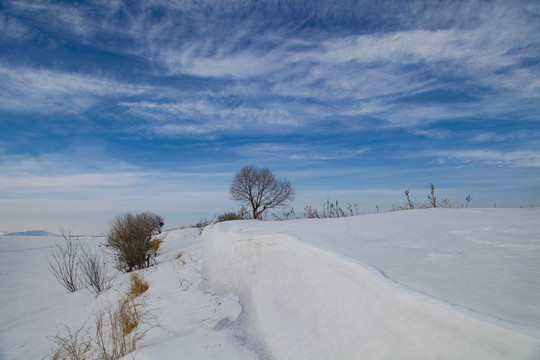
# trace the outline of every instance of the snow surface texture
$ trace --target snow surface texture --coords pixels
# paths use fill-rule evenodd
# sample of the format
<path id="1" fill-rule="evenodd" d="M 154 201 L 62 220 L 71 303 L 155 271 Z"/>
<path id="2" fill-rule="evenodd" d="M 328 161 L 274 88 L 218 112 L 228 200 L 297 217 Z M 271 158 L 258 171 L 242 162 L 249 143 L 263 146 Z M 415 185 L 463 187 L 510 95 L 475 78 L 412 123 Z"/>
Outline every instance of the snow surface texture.
<path id="1" fill-rule="evenodd" d="M 201 235 L 194 228 L 164 234 L 156 266 L 140 271 L 151 286 L 145 295 L 150 308 L 163 328 L 152 329 L 141 343 L 140 349 L 126 358 L 145 359 L 444 359 L 540 359 L 540 211 L 536 209 L 430 209 L 336 219 L 304 220 L 280 222 L 240 221 L 210 225 Z M 41 359 L 50 349 L 47 337 L 62 331 L 61 323 L 77 329 L 97 311 L 114 302 L 129 286 L 129 274 L 119 274 L 114 281 L 114 288 L 96 297 L 85 289 L 70 294 L 61 287 L 47 270 L 47 257 L 56 238 L 30 237 L 0 237 L 0 359 Z M 104 240 L 88 238 L 80 241 L 97 243 Z"/>

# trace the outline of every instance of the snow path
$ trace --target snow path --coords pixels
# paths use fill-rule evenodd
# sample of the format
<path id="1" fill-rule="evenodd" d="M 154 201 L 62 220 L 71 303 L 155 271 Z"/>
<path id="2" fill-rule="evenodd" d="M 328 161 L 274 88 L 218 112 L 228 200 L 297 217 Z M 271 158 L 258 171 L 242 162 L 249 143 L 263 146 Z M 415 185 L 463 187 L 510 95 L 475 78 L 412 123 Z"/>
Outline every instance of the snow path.
<path id="1" fill-rule="evenodd" d="M 168 332 L 155 328 L 141 343 L 141 348 L 133 355 L 126 356 L 126 360 L 134 358 L 138 360 L 163 359 L 176 359 L 219 360 L 224 359 L 253 360 L 258 358 L 255 354 L 241 345 L 235 337 L 235 330 L 229 329 L 242 312 L 238 297 L 231 293 L 219 293 L 209 286 L 202 273 L 202 248 L 198 229 L 188 229 L 169 233 L 165 238 L 160 248 L 157 266 L 142 271 L 150 286 L 149 291 L 150 305 L 159 322 Z"/>
<path id="2" fill-rule="evenodd" d="M 264 349 L 262 358 L 277 359 L 355 359 L 360 358 L 375 359 L 398 358 L 402 359 L 463 358 L 488 359 L 536 359 L 540 357 L 540 338 L 524 334 L 537 334 L 539 324 L 523 320 L 538 316 L 539 232 L 537 210 L 450 210 L 442 209 L 328 220 L 303 220 L 278 223 L 252 222 L 234 222 L 218 224 L 205 230 L 205 260 L 206 272 L 213 286 L 239 295 L 244 308 L 244 323 L 254 342 Z M 370 259 L 388 278 L 366 264 Z M 449 302 L 446 297 L 453 289 L 457 292 Z M 450 301 L 462 307 L 451 306 Z"/>

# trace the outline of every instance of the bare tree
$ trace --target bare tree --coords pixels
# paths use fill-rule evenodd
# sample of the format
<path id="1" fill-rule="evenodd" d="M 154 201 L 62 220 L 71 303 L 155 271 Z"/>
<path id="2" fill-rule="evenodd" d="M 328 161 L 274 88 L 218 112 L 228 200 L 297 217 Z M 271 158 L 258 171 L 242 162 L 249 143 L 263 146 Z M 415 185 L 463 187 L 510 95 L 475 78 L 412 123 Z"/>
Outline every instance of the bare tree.
<path id="1" fill-rule="evenodd" d="M 254 219 L 260 219 L 262 214 L 269 209 L 277 207 L 286 206 L 288 202 L 294 200 L 295 191 L 289 180 L 276 178 L 272 172 L 268 168 L 259 169 L 252 166 L 246 166 L 236 174 L 230 187 L 231 198 L 251 208 Z"/>
<path id="2" fill-rule="evenodd" d="M 52 251 L 51 258 L 48 257 L 49 269 L 61 285 L 65 287 L 68 291 L 73 292 L 79 289 L 80 285 L 79 279 L 78 268 L 79 253 L 81 249 L 81 246 L 77 239 L 73 238 L 72 233 L 73 229 L 66 229 L 60 228 L 61 234 L 64 239 L 64 244 L 57 243 L 53 246 Z"/>

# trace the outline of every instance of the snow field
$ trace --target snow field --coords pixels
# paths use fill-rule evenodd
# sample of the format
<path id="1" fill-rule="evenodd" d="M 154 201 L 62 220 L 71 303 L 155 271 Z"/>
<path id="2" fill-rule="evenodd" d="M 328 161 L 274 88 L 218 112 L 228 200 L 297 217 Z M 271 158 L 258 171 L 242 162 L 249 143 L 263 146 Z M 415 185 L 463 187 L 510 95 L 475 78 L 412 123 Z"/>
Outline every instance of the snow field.
<path id="1" fill-rule="evenodd" d="M 144 297 L 148 308 L 160 327 L 153 328 L 126 359 L 156 360 L 185 358 L 190 359 L 423 359 L 444 358 L 495 359 L 540 359 L 540 209 L 432 209 L 336 219 L 302 220 L 279 222 L 241 221 L 225 222 L 208 227 L 201 235 L 196 228 L 164 233 L 156 265 L 139 272 L 150 285 Z M 97 296 L 85 289 L 69 294 L 46 269 L 50 245 L 63 239 L 56 237 L 16 237 L 0 236 L 0 359 L 40 359 L 51 350 L 47 337 L 63 331 L 62 323 L 75 330 L 91 322 L 92 313 L 105 309 L 127 292 L 130 274 L 118 274 L 111 289 Z M 96 245 L 105 239 L 81 238 L 86 243 Z"/>

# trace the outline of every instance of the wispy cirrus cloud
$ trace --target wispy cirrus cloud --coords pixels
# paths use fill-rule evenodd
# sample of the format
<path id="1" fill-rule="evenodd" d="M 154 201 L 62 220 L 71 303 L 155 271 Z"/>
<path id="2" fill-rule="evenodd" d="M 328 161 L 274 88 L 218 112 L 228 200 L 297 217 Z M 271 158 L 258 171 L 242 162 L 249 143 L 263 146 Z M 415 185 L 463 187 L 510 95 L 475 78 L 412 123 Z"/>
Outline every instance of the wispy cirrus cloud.
<path id="1" fill-rule="evenodd" d="M 449 161 L 447 160 L 458 161 L 464 163 L 469 163 L 478 162 L 493 165 L 500 165 L 514 167 L 519 167 L 540 168 L 540 151 L 504 151 L 484 149 L 480 149 L 478 150 L 467 150 L 445 151 L 436 151 L 424 155 L 428 156 L 432 156 L 440 159 L 440 161 Z"/>
<path id="2" fill-rule="evenodd" d="M 500 113 L 500 102 L 506 100 L 504 111 L 539 110 L 533 103 L 540 97 L 538 69 L 527 64 L 526 59 L 534 57 L 537 51 L 533 39 L 540 29 L 530 16 L 537 8 L 512 7 L 503 2 L 487 3 L 479 1 L 427 6 L 389 2 L 384 17 L 380 7 L 369 2 L 330 4 L 292 2 L 281 8 L 269 1 L 262 5 L 252 1 L 216 2 L 140 2 L 128 7 L 120 2 L 105 2 L 93 7 L 50 4 L 34 1 L 11 3 L 14 10 L 24 13 L 48 12 L 50 16 L 60 20 L 53 26 L 80 37 L 83 41 L 110 51 L 137 56 L 150 62 L 157 76 L 190 76 L 221 81 L 222 93 L 241 95 L 241 88 L 246 87 L 250 97 L 247 101 L 257 101 L 257 107 L 248 104 L 232 109 L 204 106 L 214 113 L 190 111 L 192 124 L 186 124 L 181 115 L 149 132 L 158 135 L 218 133 L 225 127 L 241 130 L 257 123 L 283 125 L 297 119 L 295 124 L 323 120 L 338 116 L 369 117 L 399 127 L 416 127 L 436 121 Z M 403 99 L 443 89 L 455 94 L 475 92 L 476 98 L 450 104 L 441 99 L 428 103 L 396 103 Z M 177 106 L 170 93 L 168 105 L 157 105 L 150 111 L 148 101 L 123 107 L 129 111 L 156 119 L 171 115 L 167 109 Z M 309 21 L 338 25 L 347 19 L 358 31 L 329 32 L 309 25 Z M 85 88 L 70 102 L 76 109 L 91 106 L 95 100 Z M 277 14 L 295 18 L 300 22 L 296 29 L 284 21 L 270 22 L 264 15 Z M 360 23 L 376 13 L 381 25 L 365 31 Z M 310 104 L 297 112 L 289 108 L 291 100 Z M 240 118 L 232 125 L 223 119 L 228 116 Z M 68 90 L 55 92 L 62 96 L 72 92 Z M 194 96 L 202 98 L 207 94 L 194 92 Z M 93 36 L 107 39 L 96 43 Z"/>
<path id="3" fill-rule="evenodd" d="M 249 104 L 232 106 L 204 98 L 195 98 L 191 97 L 175 103 L 167 102 L 151 102 L 147 101 L 124 103 L 120 105 L 125 107 L 130 114 L 147 120 L 150 130 L 157 135 L 168 137 L 185 136 L 201 134 L 246 132 L 253 131 L 290 132 L 301 124 L 286 107 L 277 106 L 273 107 L 268 104 L 250 105 Z"/>
<path id="4" fill-rule="evenodd" d="M 11 111 L 19 111 L 23 112 L 34 111 L 46 113 L 62 112 L 72 114 L 86 110 L 104 98 L 117 98 L 125 96 L 138 96 L 153 91 L 152 87 L 121 82 L 102 76 L 26 67 L 18 67 L 0 64 L 0 80 L 3 85 L 0 91 L 0 108 Z"/>
<path id="5" fill-rule="evenodd" d="M 17 40 L 19 41 L 29 39 L 35 35 L 35 31 L 17 19 L 0 14 L 0 37 L 5 39 L 9 41 Z"/>
<path id="6" fill-rule="evenodd" d="M 203 45 L 194 45 L 186 49 L 164 51 L 162 61 L 172 73 L 185 73 L 196 76 L 232 79 L 251 79 L 264 78 L 264 86 L 257 89 L 263 96 L 280 96 L 321 101 L 326 112 L 334 115 L 375 117 L 399 127 L 415 126 L 436 121 L 480 116 L 497 118 L 499 114 L 525 110 L 540 111 L 529 99 L 539 99 L 538 68 L 526 64 L 526 57 L 533 57 L 536 52 L 531 46 L 531 36 L 539 31 L 538 25 L 525 21 L 522 13 L 501 14 L 506 7 L 499 6 L 488 16 L 482 16 L 476 24 L 467 28 L 415 30 L 337 37 L 320 42 L 304 40 L 300 47 L 297 39 L 289 40 L 278 28 L 274 34 L 257 37 L 257 43 L 278 39 L 265 51 L 248 46 L 232 52 L 233 44 L 241 39 L 232 38 L 226 45 L 215 45 L 209 50 Z M 442 96 L 427 103 L 395 103 L 403 99 L 439 91 L 446 91 L 454 100 L 450 103 Z M 502 21 L 505 30 L 503 34 L 499 32 L 503 16 L 514 18 Z M 345 102 L 339 106 L 334 106 L 337 101 Z"/>
<path id="7" fill-rule="evenodd" d="M 370 146 L 359 147 L 346 144 L 326 144 L 323 142 L 319 144 L 305 143 L 286 144 L 277 142 L 263 142 L 261 143 L 235 146 L 231 149 L 232 153 L 246 161 L 265 163 L 273 163 L 290 160 L 294 161 L 298 163 L 305 162 L 316 162 L 323 163 L 327 161 L 337 160 L 356 159 L 360 158 L 370 151 Z"/>

